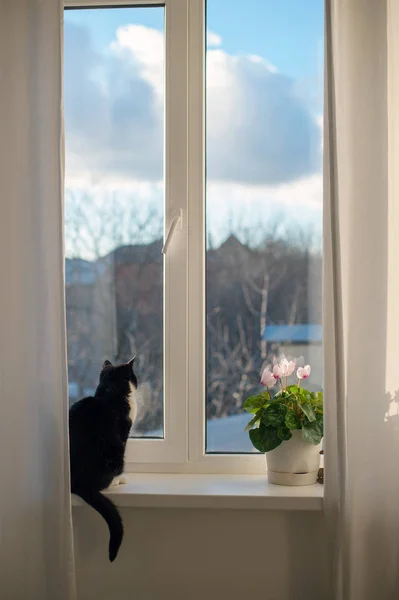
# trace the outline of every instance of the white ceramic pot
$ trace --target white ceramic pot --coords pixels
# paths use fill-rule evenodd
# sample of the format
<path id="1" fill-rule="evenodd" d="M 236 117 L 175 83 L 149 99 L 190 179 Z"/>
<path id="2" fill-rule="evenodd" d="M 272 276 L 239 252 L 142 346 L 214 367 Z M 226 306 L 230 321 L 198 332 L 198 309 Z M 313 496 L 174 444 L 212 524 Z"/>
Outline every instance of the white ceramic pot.
<path id="1" fill-rule="evenodd" d="M 287 441 L 283 441 L 277 448 L 267 453 L 266 456 L 269 482 L 277 485 L 298 486 L 316 484 L 320 461 L 320 451 L 322 447 L 322 443 L 316 445 L 306 442 L 302 439 L 301 430 L 293 430 L 291 439 Z"/>

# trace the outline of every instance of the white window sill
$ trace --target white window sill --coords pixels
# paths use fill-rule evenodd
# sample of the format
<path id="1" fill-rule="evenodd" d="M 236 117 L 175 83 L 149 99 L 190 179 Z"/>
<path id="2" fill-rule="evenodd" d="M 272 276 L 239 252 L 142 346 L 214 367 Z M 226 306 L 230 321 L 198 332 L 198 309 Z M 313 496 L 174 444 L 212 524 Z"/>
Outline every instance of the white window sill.
<path id="1" fill-rule="evenodd" d="M 265 475 L 225 475 L 203 474 L 196 475 L 178 474 L 128 474 L 129 483 L 117 486 L 104 492 L 119 507 L 162 508 L 203 508 L 287 510 L 320 511 L 323 506 L 323 485 L 317 484 L 309 486 L 295 487 L 276 486 L 268 483 Z M 72 495 L 72 506 L 80 506 L 84 503 L 78 496 Z"/>

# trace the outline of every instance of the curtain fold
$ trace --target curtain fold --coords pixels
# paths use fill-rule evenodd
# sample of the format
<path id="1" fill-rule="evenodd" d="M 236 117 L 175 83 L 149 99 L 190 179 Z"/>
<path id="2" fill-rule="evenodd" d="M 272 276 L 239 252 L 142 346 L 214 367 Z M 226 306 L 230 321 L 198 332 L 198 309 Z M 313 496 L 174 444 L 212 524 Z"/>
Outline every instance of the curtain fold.
<path id="1" fill-rule="evenodd" d="M 399 210 L 399 6 L 396 0 L 326 0 L 326 72 L 325 119 L 324 316 L 326 427 L 325 446 L 326 485 L 325 504 L 330 526 L 332 581 L 332 597 L 342 600 L 397 599 L 399 592 L 399 471 L 397 465 L 399 445 L 398 413 L 399 381 Z"/>
<path id="2" fill-rule="evenodd" d="M 63 228 L 63 153 L 62 66 L 62 40 L 63 8 L 61 0 L 0 0 L 0 350 L 0 597 L 9 600 L 72 600 L 75 596 L 70 494 L 69 487 L 67 377 L 65 339 Z"/>

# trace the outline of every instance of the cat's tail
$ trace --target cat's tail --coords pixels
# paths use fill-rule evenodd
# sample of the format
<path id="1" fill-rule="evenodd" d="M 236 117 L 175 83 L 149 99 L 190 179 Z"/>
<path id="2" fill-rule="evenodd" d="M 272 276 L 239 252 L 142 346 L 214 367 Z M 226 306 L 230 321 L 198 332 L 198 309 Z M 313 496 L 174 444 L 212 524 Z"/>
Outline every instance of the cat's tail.
<path id="1" fill-rule="evenodd" d="M 88 504 L 101 514 L 108 526 L 110 534 L 109 547 L 109 559 L 112 563 L 117 555 L 123 539 L 123 524 L 122 519 L 116 507 L 111 500 L 98 491 L 96 491 L 80 488 L 71 490 L 83 499 Z"/>

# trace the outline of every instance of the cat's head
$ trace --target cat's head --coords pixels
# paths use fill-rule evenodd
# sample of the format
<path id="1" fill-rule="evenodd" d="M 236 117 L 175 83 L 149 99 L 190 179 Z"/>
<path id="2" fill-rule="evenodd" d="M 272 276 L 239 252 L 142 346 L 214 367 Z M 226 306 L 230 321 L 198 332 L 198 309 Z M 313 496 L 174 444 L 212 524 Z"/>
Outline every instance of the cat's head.
<path id="1" fill-rule="evenodd" d="M 118 390 L 124 393 L 129 393 L 130 387 L 132 384 L 137 390 L 138 383 L 136 375 L 134 372 L 134 362 L 136 357 L 133 357 L 129 362 L 119 365 L 113 365 L 109 360 L 105 360 L 100 375 L 100 385 L 103 390 Z"/>

